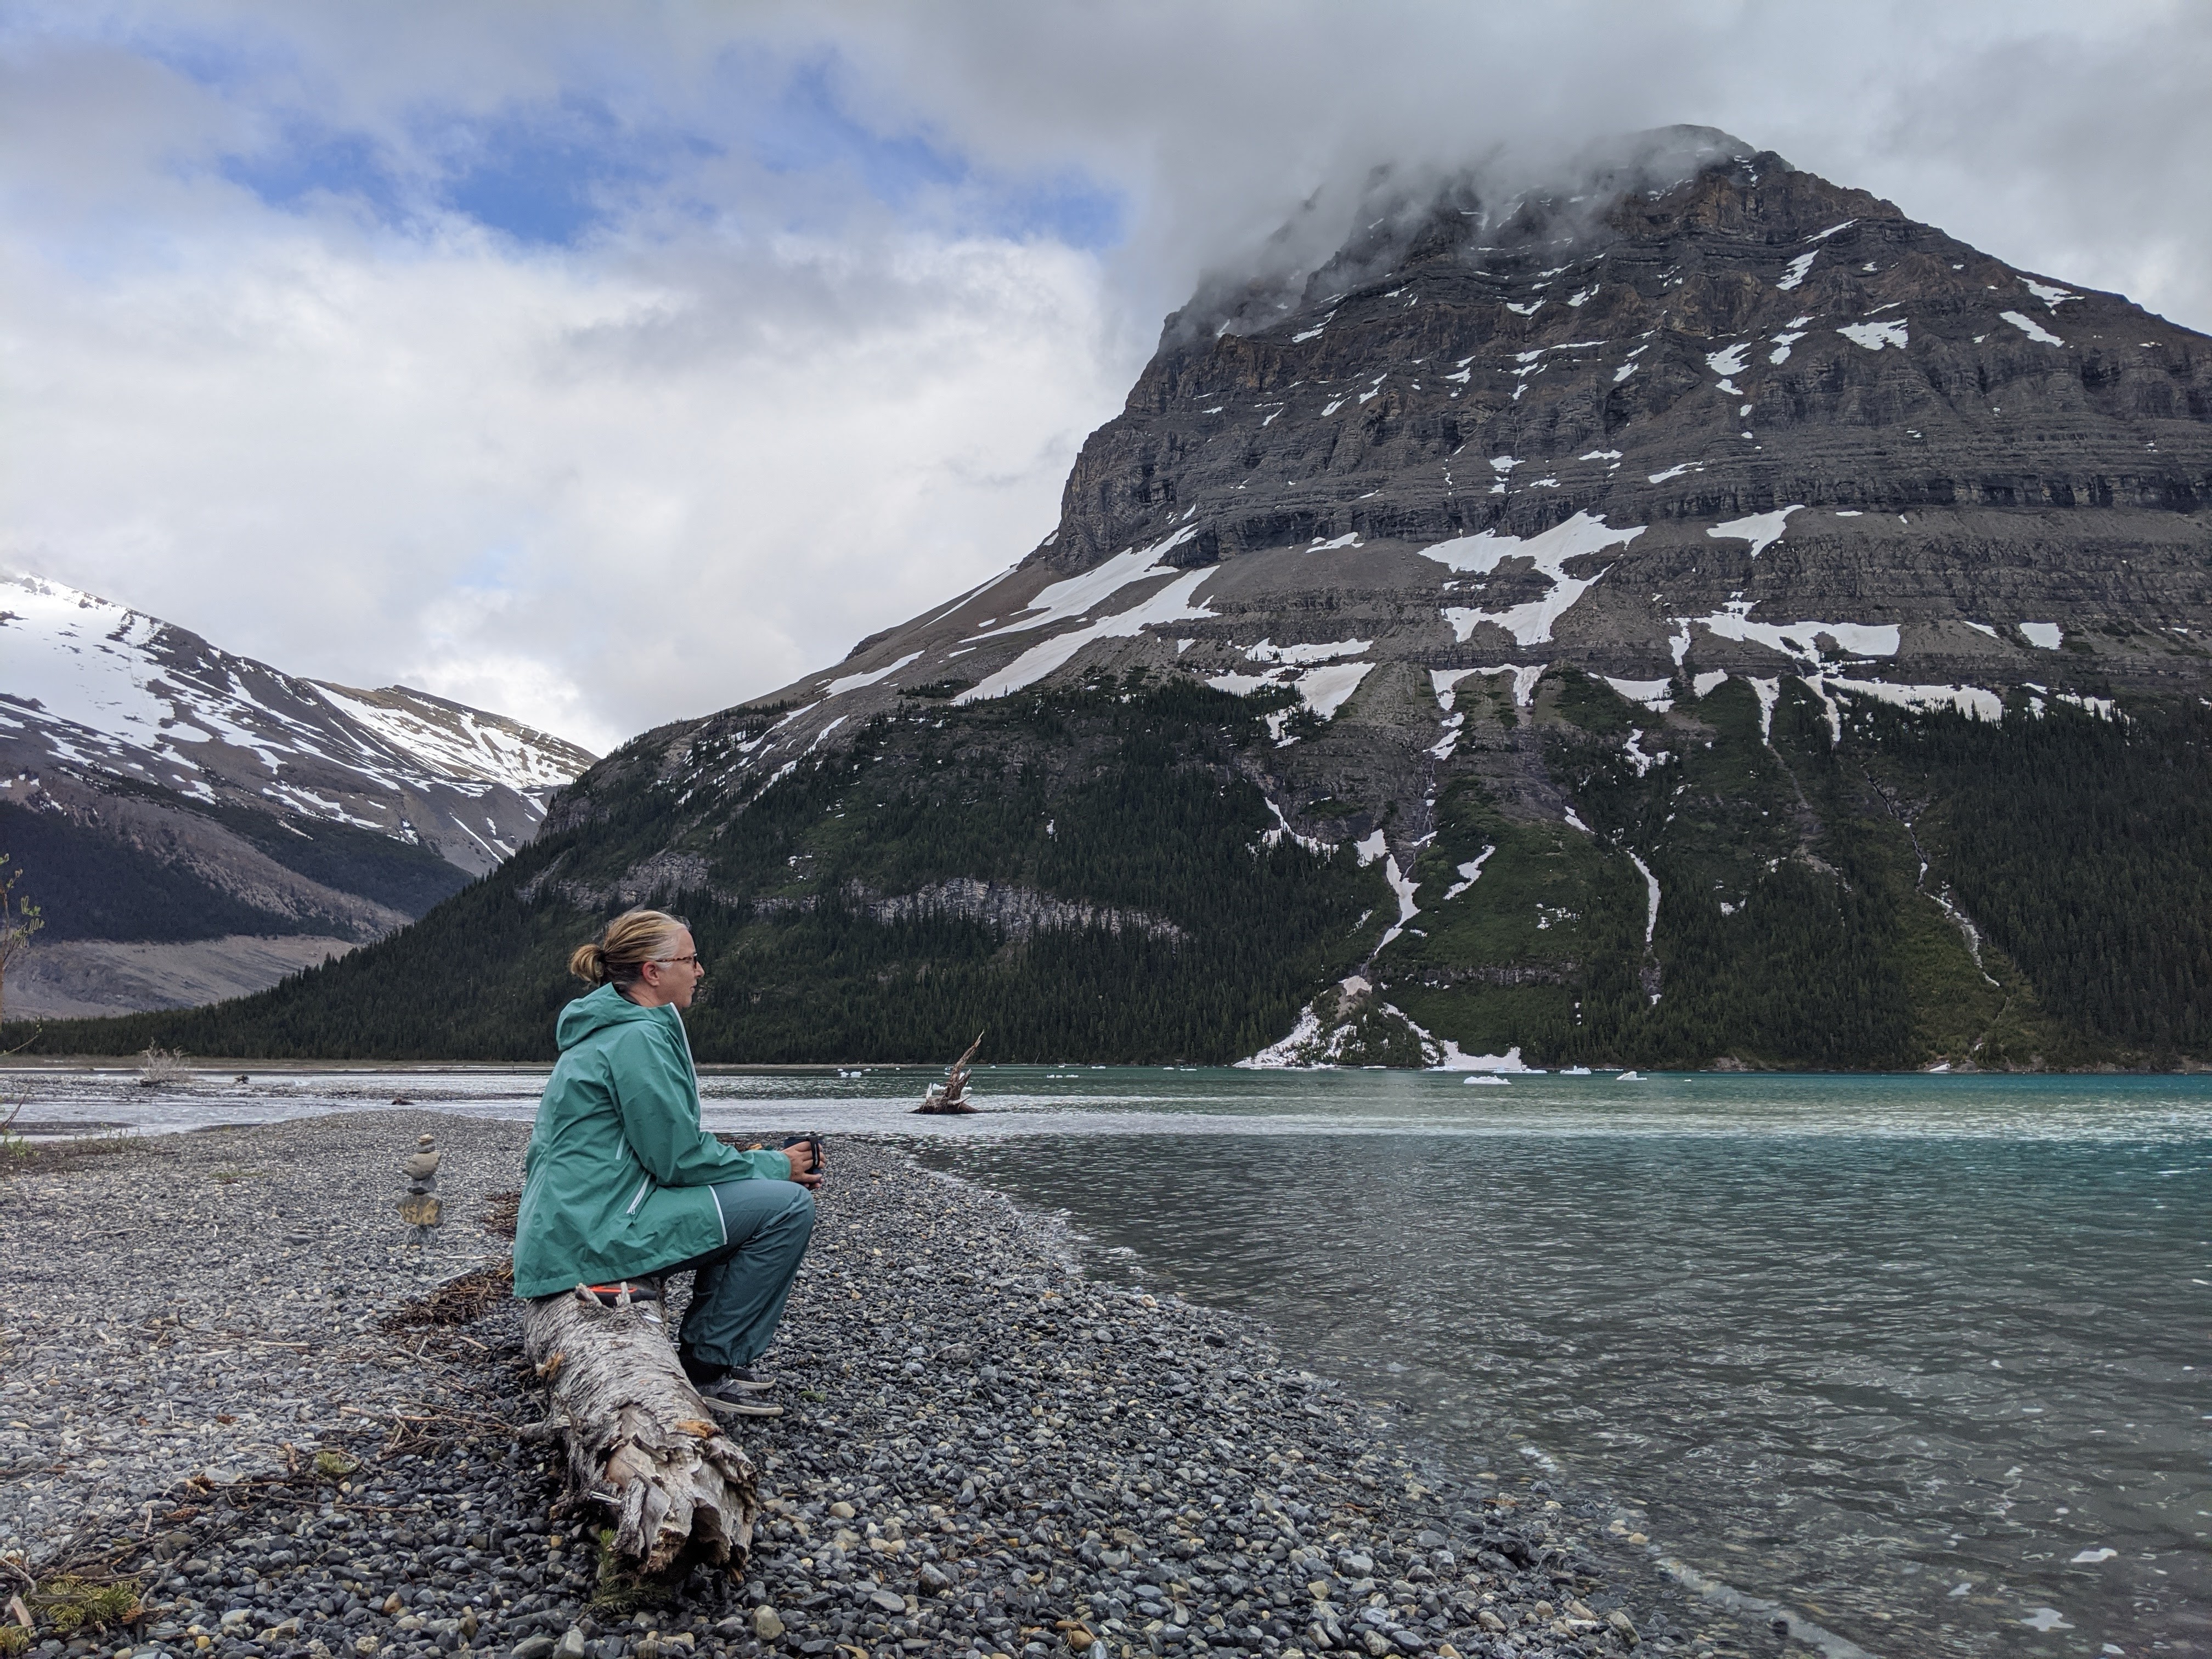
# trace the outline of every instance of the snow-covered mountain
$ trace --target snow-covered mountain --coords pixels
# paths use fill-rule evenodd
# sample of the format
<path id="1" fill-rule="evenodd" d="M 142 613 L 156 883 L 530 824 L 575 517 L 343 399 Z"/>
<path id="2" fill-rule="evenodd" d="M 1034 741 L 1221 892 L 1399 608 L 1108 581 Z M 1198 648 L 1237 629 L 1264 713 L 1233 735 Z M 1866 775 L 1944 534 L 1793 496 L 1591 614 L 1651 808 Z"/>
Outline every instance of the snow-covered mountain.
<path id="1" fill-rule="evenodd" d="M 194 962 L 245 960 L 259 965 L 215 972 L 201 989 L 228 994 L 388 931 L 507 857 L 535 834 L 550 795 L 592 763 L 587 751 L 510 720 L 400 686 L 368 690 L 313 681 L 228 652 L 161 619 L 30 574 L 0 578 L 0 830 L 48 921 L 32 967 L 9 988 L 11 1012 L 83 1012 L 196 1000 Z M 100 947 L 125 941 L 143 947 L 120 954 Z"/>

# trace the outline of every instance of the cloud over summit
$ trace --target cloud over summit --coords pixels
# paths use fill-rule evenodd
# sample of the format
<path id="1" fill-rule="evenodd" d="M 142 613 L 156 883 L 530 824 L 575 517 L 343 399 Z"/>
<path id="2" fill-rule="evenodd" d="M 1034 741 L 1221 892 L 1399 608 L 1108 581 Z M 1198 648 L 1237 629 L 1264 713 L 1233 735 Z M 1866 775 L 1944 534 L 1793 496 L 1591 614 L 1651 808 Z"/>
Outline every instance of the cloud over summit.
<path id="1" fill-rule="evenodd" d="M 2018 264 L 2117 289 L 2197 327 L 2212 325 L 2212 189 L 2192 159 L 2212 148 L 2212 22 L 2174 8 L 1749 6 L 1178 5 L 290 6 L 177 3 L 16 7 L 0 25 L 0 360 L 7 364 L 0 558 L 174 619 L 230 647 L 350 684 L 403 679 L 599 744 L 769 690 L 1015 560 L 1051 526 L 1066 467 L 1203 276 L 1263 265 L 1271 237 L 1309 203 L 1316 246 L 1342 231 L 1377 166 L 1408 180 L 1564 157 L 1600 134 L 1692 120 L 1882 195 Z"/>

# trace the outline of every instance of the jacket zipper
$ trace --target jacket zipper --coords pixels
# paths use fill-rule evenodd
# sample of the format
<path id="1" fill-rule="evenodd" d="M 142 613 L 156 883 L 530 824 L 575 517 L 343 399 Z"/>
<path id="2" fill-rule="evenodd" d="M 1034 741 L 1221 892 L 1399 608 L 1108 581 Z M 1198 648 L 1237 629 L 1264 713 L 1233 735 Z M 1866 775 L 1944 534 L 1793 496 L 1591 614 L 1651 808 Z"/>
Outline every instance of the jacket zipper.
<path id="1" fill-rule="evenodd" d="M 642 1182 L 629 1204 L 625 1215 L 634 1216 L 642 1200 L 653 1185 L 652 1178 L 648 1176 Z"/>

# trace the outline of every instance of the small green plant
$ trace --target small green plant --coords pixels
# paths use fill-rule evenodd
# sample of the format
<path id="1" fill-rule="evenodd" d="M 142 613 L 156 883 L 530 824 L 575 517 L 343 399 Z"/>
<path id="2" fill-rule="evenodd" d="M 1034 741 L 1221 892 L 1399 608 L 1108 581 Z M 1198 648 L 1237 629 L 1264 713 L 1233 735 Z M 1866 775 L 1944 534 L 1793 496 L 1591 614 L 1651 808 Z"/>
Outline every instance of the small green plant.
<path id="1" fill-rule="evenodd" d="M 15 1101 L 4 1120 L 0 1120 L 0 1172 L 10 1172 L 27 1168 L 38 1158 L 39 1150 L 24 1137 L 15 1132 L 15 1126 L 27 1097 Z"/>
<path id="2" fill-rule="evenodd" d="M 63 1576 L 40 1586 L 27 1600 L 31 1610 L 58 1634 L 66 1638 L 87 1629 L 104 1630 L 127 1623 L 141 1611 L 137 1583 L 127 1579 L 107 1583 L 93 1583 L 75 1577 Z"/>
<path id="3" fill-rule="evenodd" d="M 595 1613 L 625 1615 L 644 1607 L 663 1606 L 672 1600 L 683 1573 L 659 1577 L 640 1574 L 618 1557 L 614 1549 L 615 1528 L 605 1528 L 594 1534 L 598 1564 L 595 1586 L 588 1605 Z"/>

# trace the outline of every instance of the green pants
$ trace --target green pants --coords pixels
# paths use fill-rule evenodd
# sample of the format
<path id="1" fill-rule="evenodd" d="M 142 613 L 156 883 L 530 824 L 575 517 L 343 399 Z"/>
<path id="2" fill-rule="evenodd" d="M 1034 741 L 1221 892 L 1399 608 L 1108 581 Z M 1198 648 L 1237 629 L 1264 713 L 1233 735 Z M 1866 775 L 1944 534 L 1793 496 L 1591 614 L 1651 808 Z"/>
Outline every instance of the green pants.
<path id="1" fill-rule="evenodd" d="M 692 1296 L 678 1334 L 679 1352 L 708 1365 L 745 1366 L 766 1350 L 774 1337 L 793 1279 L 810 1240 L 815 1217 L 814 1200 L 805 1188 L 787 1181 L 750 1180 L 717 1185 L 712 1189 L 721 1214 L 727 1241 L 720 1249 L 663 1270 L 668 1273 L 691 1270 L 695 1274 Z"/>

